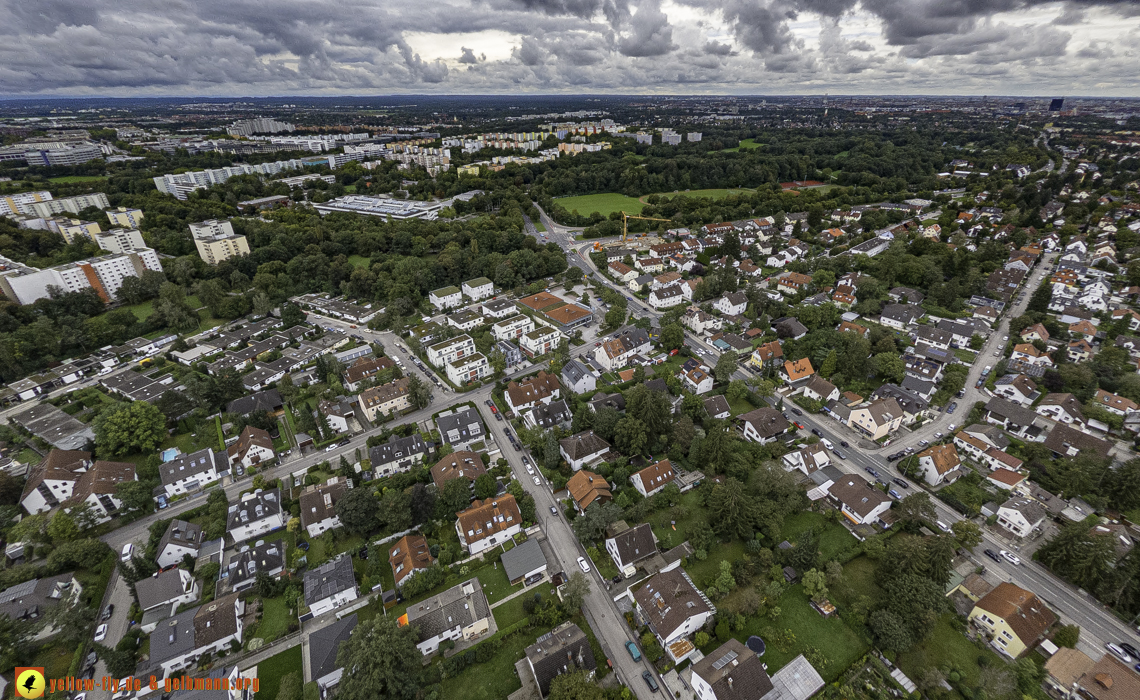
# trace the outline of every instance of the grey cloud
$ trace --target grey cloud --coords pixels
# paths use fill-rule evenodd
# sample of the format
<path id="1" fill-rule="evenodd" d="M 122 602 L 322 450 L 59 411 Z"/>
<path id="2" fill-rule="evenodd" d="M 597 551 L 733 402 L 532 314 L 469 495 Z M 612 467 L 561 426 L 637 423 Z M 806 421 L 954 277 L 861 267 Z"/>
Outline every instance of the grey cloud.
<path id="1" fill-rule="evenodd" d="M 483 61 L 486 61 L 486 54 L 480 54 L 480 56 L 476 56 L 473 49 L 465 47 L 461 47 L 461 55 L 458 61 L 463 64 L 476 64 Z"/>
<path id="2" fill-rule="evenodd" d="M 732 52 L 732 47 L 728 44 L 723 43 L 716 41 L 710 41 L 705 44 L 703 51 L 707 54 L 722 56 L 729 56 Z"/>
<path id="3" fill-rule="evenodd" d="M 672 41 L 673 27 L 669 24 L 668 17 L 660 10 L 658 0 L 647 0 L 640 4 L 636 13 L 630 18 L 629 23 L 632 27 L 632 33 L 620 39 L 618 43 L 619 50 L 623 55 L 633 57 L 645 57 L 660 56 L 674 50 L 677 46 Z"/>

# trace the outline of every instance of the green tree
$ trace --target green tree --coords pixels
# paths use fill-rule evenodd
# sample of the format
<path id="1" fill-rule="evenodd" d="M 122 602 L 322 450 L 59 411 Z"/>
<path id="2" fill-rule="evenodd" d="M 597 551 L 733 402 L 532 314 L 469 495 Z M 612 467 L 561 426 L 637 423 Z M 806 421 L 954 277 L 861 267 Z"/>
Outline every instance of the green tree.
<path id="1" fill-rule="evenodd" d="M 58 509 L 52 516 L 47 528 L 47 533 L 56 545 L 72 541 L 78 538 L 80 534 L 80 529 L 71 515 L 62 509 Z"/>
<path id="2" fill-rule="evenodd" d="M 148 453 L 154 451 L 165 437 L 165 417 L 157 407 L 145 401 L 135 401 L 118 409 L 101 414 L 95 421 L 96 441 L 100 451 L 109 456 L 116 456 L 136 452 Z"/>
<path id="3" fill-rule="evenodd" d="M 884 651 L 898 653 L 909 649 L 914 645 L 914 640 L 906 625 L 899 616 L 887 609 L 881 609 L 872 613 L 869 619 L 870 626 L 874 634 L 878 647 Z"/>
<path id="4" fill-rule="evenodd" d="M 146 481 L 125 481 L 117 484 L 115 488 L 115 495 L 127 510 L 140 510 L 149 513 L 153 508 L 153 489 Z"/>
<path id="5" fill-rule="evenodd" d="M 805 593 L 811 597 L 813 601 L 818 604 L 827 598 L 829 592 L 827 587 L 826 574 L 815 569 L 811 569 L 803 574 L 802 579 L 802 583 Z"/>
<path id="6" fill-rule="evenodd" d="M 982 542 L 983 537 L 980 526 L 972 521 L 966 520 L 960 520 L 953 523 L 951 527 L 955 541 L 959 547 L 971 550 Z"/>
<path id="7" fill-rule="evenodd" d="M 615 430 L 615 443 L 622 452 L 627 455 L 637 455 L 642 453 L 647 446 L 649 437 L 645 424 L 633 416 L 627 416 L 619 421 Z"/>
<path id="8" fill-rule="evenodd" d="M 1056 645 L 1075 649 L 1079 639 L 1081 628 L 1077 625 L 1065 625 L 1059 627 L 1053 637 L 1053 641 Z"/>
<path id="9" fill-rule="evenodd" d="M 564 606 L 568 611 L 575 612 L 579 610 L 589 592 L 591 585 L 590 579 L 581 571 L 576 571 L 571 575 L 561 591 L 562 598 Z"/>
<path id="10" fill-rule="evenodd" d="M 933 521 L 937 515 L 929 495 L 924 492 L 916 492 L 904 498 L 897 503 L 894 509 L 900 522 L 908 524 L 921 524 L 925 521 Z"/>
<path id="11" fill-rule="evenodd" d="M 336 504 L 335 509 L 338 517 L 342 525 L 348 532 L 356 534 L 368 534 L 376 530 L 379 503 L 370 488 L 355 488 L 347 491 Z"/>
<path id="12" fill-rule="evenodd" d="M 432 396 L 430 386 L 421 380 L 414 374 L 409 374 L 408 392 L 409 400 L 414 407 L 418 409 L 426 408 L 431 401 Z"/>
<path id="13" fill-rule="evenodd" d="M 878 370 L 878 374 L 888 380 L 896 382 L 901 382 L 905 375 L 905 363 L 897 352 L 882 352 L 874 356 L 875 366 Z"/>
<path id="14" fill-rule="evenodd" d="M 727 351 L 720 355 L 713 369 L 713 373 L 714 377 L 718 383 L 724 383 L 730 381 L 732 374 L 738 369 L 738 357 L 734 351 Z"/>
<path id="15" fill-rule="evenodd" d="M 836 370 L 838 359 L 838 355 L 836 350 L 832 349 L 826 357 L 820 367 L 819 372 L 820 375 L 825 378 L 830 378 Z"/>
<path id="16" fill-rule="evenodd" d="M 743 380 L 733 380 L 730 383 L 726 391 L 727 398 L 734 401 L 741 401 L 746 399 L 749 393 L 748 384 Z"/>
<path id="17" fill-rule="evenodd" d="M 287 329 L 305 322 L 306 315 L 299 305 L 292 302 L 285 302 L 281 308 L 281 320 L 284 328 Z"/>
<path id="18" fill-rule="evenodd" d="M 484 473 L 475 479 L 475 497 L 480 500 L 494 497 L 498 491 L 498 483 L 490 474 Z"/>
<path id="19" fill-rule="evenodd" d="M 662 327 L 661 331 L 660 340 L 661 346 L 666 350 L 679 349 L 684 343 L 684 332 L 679 323 L 672 323 Z"/>
<path id="20" fill-rule="evenodd" d="M 729 477 L 724 483 L 715 485 L 711 490 L 708 500 L 708 508 L 713 517 L 712 522 L 714 530 L 723 535 L 730 535 L 746 540 L 751 539 L 761 513 L 754 499 L 746 492 L 743 484 L 736 479 Z"/>
<path id="21" fill-rule="evenodd" d="M 567 673 L 563 673 L 555 677 L 551 682 L 549 692 L 547 696 L 548 700 L 605 700 L 607 696 L 604 690 L 590 679 L 585 671 L 575 671 Z"/>
<path id="22" fill-rule="evenodd" d="M 453 520 L 456 513 L 469 508 L 471 499 L 468 481 L 464 478 L 448 480 L 439 493 L 436 503 L 437 516 L 445 520 Z"/>
<path id="23" fill-rule="evenodd" d="M 399 627 L 392 617 L 378 616 L 358 624 L 350 638 L 341 644 L 337 656 L 337 666 L 352 670 L 344 675 L 336 691 L 340 700 L 373 700 L 377 698 L 396 700 L 415 700 L 419 693 L 422 656 L 415 645 L 415 631 L 410 627 Z"/>
<path id="24" fill-rule="evenodd" d="M 492 351 L 488 357 L 489 364 L 493 368 L 494 376 L 499 378 L 505 371 L 507 366 L 505 355 L 497 348 Z"/>

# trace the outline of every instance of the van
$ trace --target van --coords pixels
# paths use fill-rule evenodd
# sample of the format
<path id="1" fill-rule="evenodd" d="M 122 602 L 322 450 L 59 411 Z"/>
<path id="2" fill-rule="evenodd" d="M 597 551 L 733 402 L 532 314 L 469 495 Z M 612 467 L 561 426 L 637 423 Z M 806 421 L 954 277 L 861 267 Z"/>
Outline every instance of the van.
<path id="1" fill-rule="evenodd" d="M 130 561 L 133 555 L 134 551 L 134 546 L 132 543 L 128 543 L 122 548 L 121 557 L 121 561 L 125 563 Z"/>
<path id="2" fill-rule="evenodd" d="M 827 450 L 834 450 L 834 446 L 832 442 L 826 438 L 821 438 L 821 442 Z"/>
<path id="3" fill-rule="evenodd" d="M 944 532 L 951 532 L 951 528 L 941 521 L 936 521 L 937 527 Z"/>

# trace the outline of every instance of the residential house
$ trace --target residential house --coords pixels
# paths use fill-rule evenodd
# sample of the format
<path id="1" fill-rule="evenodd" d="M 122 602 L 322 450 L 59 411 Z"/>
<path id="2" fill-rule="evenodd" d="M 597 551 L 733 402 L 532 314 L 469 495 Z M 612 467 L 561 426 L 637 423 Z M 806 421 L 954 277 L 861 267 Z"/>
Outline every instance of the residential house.
<path id="1" fill-rule="evenodd" d="M 806 384 L 803 385 L 803 394 L 805 398 L 823 403 L 838 399 L 840 395 L 839 389 L 834 385 L 817 374 L 812 374 Z"/>
<path id="2" fill-rule="evenodd" d="M 466 478 L 469 485 L 473 485 L 475 480 L 487 472 L 481 457 L 474 452 L 463 450 L 445 456 L 431 468 L 432 479 L 438 489 L 442 489 L 447 482 L 458 478 Z"/>
<path id="3" fill-rule="evenodd" d="M 612 500 L 612 491 L 607 480 L 603 477 L 587 470 L 583 469 L 575 473 L 567 483 L 567 490 L 573 500 L 579 513 L 583 513 L 594 503 L 600 504 Z"/>
<path id="4" fill-rule="evenodd" d="M 694 648 L 691 642 L 671 650 L 673 645 L 702 629 L 708 620 L 716 614 L 716 609 L 679 566 L 666 571 L 660 572 L 649 578 L 643 586 L 633 593 L 636 615 L 645 623 L 664 649 L 672 655 L 683 649 L 687 651 L 672 657 L 677 661 L 686 657 Z"/>
<path id="5" fill-rule="evenodd" d="M 1121 416 L 1140 410 L 1140 405 L 1131 400 L 1104 390 L 1099 388 L 1092 402 L 1097 405 L 1116 415 Z"/>
<path id="6" fill-rule="evenodd" d="M 1008 374 L 995 381 L 994 394 L 1005 398 L 1012 402 L 1025 407 L 1031 406 L 1041 394 L 1037 389 L 1037 385 L 1026 374 Z"/>
<path id="7" fill-rule="evenodd" d="M 748 303 L 746 294 L 742 292 L 735 292 L 731 293 L 726 293 L 713 304 L 713 308 L 725 315 L 740 315 L 744 313 Z"/>
<path id="8" fill-rule="evenodd" d="M 841 513 L 849 520 L 857 525 L 877 523 L 893 502 L 888 495 L 871 485 L 861 475 L 851 474 L 845 476 L 829 488 L 829 497 L 840 505 Z"/>
<path id="9" fill-rule="evenodd" d="M 474 501 L 468 509 L 457 513 L 456 529 L 460 543 L 469 554 L 476 555 L 488 549 L 504 543 L 522 530 L 522 516 L 514 496 L 507 494 L 500 497 Z"/>
<path id="10" fill-rule="evenodd" d="M 198 600 L 200 592 L 197 580 L 188 569 L 174 568 L 155 573 L 151 576 L 137 581 L 134 586 L 139 607 L 144 613 L 159 607 L 167 607 L 188 603 Z"/>
<path id="11" fill-rule="evenodd" d="M 1043 431 L 1035 425 L 1037 414 L 1033 411 L 1001 397 L 995 396 L 985 406 L 986 411 L 985 418 L 987 422 L 1001 427 L 1012 434 L 1033 441 L 1040 441 Z"/>
<path id="12" fill-rule="evenodd" d="M 425 657 L 435 653 L 446 640 L 472 642 L 489 633 L 493 619 L 491 610 L 478 578 L 472 578 L 425 600 L 409 606 L 405 614 L 397 621 L 400 626 L 407 626 L 415 630 L 416 646 Z"/>
<path id="13" fill-rule="evenodd" d="M 462 291 L 458 287 L 452 286 L 448 286 L 429 292 L 429 301 L 437 310 L 442 311 L 459 306 L 463 303 Z"/>
<path id="14" fill-rule="evenodd" d="M 247 469 L 260 464 L 272 461 L 277 457 L 273 445 L 273 441 L 268 432 L 262 429 L 247 424 L 240 435 L 238 440 L 227 449 L 227 455 L 231 464 L 240 464 Z"/>
<path id="15" fill-rule="evenodd" d="M 815 371 L 809 358 L 805 357 L 795 361 L 786 361 L 780 374 L 782 380 L 791 387 L 799 387 L 805 385 L 810 377 L 814 375 Z"/>
<path id="16" fill-rule="evenodd" d="M 900 330 L 905 330 L 910 326 L 915 324 L 925 313 L 924 309 L 916 305 L 908 304 L 889 304 L 882 309 L 880 316 L 880 323 L 886 326 Z"/>
<path id="17" fill-rule="evenodd" d="M 649 295 L 648 302 L 650 306 L 657 310 L 670 308 L 685 303 L 686 301 L 680 285 L 676 284 L 652 290 Z"/>
<path id="18" fill-rule="evenodd" d="M 447 365 L 446 374 L 449 381 L 458 386 L 463 386 L 470 382 L 476 381 L 490 374 L 492 370 L 488 360 L 484 355 L 476 353 L 457 360 Z"/>
<path id="19" fill-rule="evenodd" d="M 358 615 L 354 613 L 324 627 L 318 628 L 309 633 L 307 644 L 309 660 L 308 668 L 312 679 L 316 684 L 319 700 L 326 700 L 330 697 L 342 678 L 344 669 L 337 665 L 337 657 L 341 644 L 349 639 L 358 622 Z"/>
<path id="20" fill-rule="evenodd" d="M 467 404 L 441 413 L 436 416 L 436 425 L 439 431 L 442 441 L 456 450 L 464 450 L 473 443 L 482 442 L 488 439 L 487 434 L 477 410 Z"/>
<path id="21" fill-rule="evenodd" d="M 202 656 L 228 649 L 235 643 L 240 647 L 244 628 L 245 603 L 235 592 L 206 604 L 179 614 L 163 622 L 150 636 L 150 662 L 152 666 L 157 666 L 163 677 L 170 677 L 178 671 L 188 668 Z"/>
<path id="22" fill-rule="evenodd" d="M 305 605 L 309 608 L 309 617 L 317 617 L 350 603 L 360 597 L 354 573 L 351 554 L 341 553 L 331 560 L 314 569 L 305 572 L 303 580 Z"/>
<path id="23" fill-rule="evenodd" d="M 235 544 L 258 537 L 272 531 L 285 526 L 285 521 L 279 488 L 265 490 L 259 489 L 242 495 L 240 502 L 230 505 L 227 514 L 227 532 L 232 538 Z"/>
<path id="24" fill-rule="evenodd" d="M 80 475 L 74 486 L 71 497 L 62 503 L 63 510 L 69 513 L 82 504 L 87 508 L 86 514 L 89 523 L 93 525 L 106 522 L 119 513 L 123 504 L 116 494 L 118 484 L 137 480 L 135 465 L 131 463 L 114 462 L 99 460 L 88 470 Z"/>
<path id="25" fill-rule="evenodd" d="M 926 482 L 931 486 L 936 486 L 943 483 L 951 483 L 961 476 L 961 461 L 953 443 L 952 444 L 934 445 L 918 454 L 918 467 Z"/>
<path id="26" fill-rule="evenodd" d="M 391 382 L 366 389 L 359 394 L 358 403 L 367 420 L 374 423 L 379 418 L 391 416 L 412 407 L 409 389 L 410 381 L 409 377 L 402 377 Z"/>
<path id="27" fill-rule="evenodd" d="M 1015 345 L 1010 357 L 1011 360 L 1021 360 L 1032 365 L 1039 365 L 1047 367 L 1053 367 L 1053 362 L 1047 353 L 1041 351 L 1031 344 L 1025 343 Z"/>
<path id="28" fill-rule="evenodd" d="M 307 486 L 300 496 L 300 516 L 302 525 L 310 537 L 316 537 L 329 530 L 337 528 L 341 525 L 335 506 L 347 492 L 349 487 L 348 481 L 344 476 L 331 477 L 325 484 Z"/>
<path id="29" fill-rule="evenodd" d="M 1127 665 L 1111 654 L 1106 653 L 1073 684 L 1074 696 L 1084 700 L 1128 700 L 1132 698 L 1140 697 L 1140 677 Z"/>
<path id="30" fill-rule="evenodd" d="M 187 555 L 196 560 L 201 545 L 204 540 L 202 526 L 175 518 L 170 521 L 163 535 L 160 539 L 156 552 L 156 562 L 160 568 L 165 568 L 182 562 Z"/>
<path id="31" fill-rule="evenodd" d="M 726 398 L 721 395 L 716 395 L 704 399 L 703 403 L 706 413 L 710 418 L 717 419 L 725 419 L 731 417 L 731 408 Z"/>
<path id="32" fill-rule="evenodd" d="M 619 572 L 623 572 L 627 566 L 631 566 L 657 553 L 657 541 L 649 523 L 642 523 L 636 526 L 625 528 L 605 540 L 605 547 L 616 565 Z"/>
<path id="33" fill-rule="evenodd" d="M 795 451 L 787 453 L 782 458 L 787 471 L 798 470 L 809 476 L 814 472 L 831 464 L 830 454 L 821 442 L 810 445 L 807 445 Z"/>
<path id="34" fill-rule="evenodd" d="M 538 638 L 535 643 L 524 650 L 525 657 L 539 691 L 540 697 L 544 698 L 549 695 L 552 683 L 560 674 L 581 672 L 585 674 L 587 681 L 593 678 L 597 665 L 588 636 L 575 624 L 567 621 L 561 624 L 548 633 Z"/>
<path id="35" fill-rule="evenodd" d="M 323 416 L 327 426 L 335 433 L 340 434 L 349 433 L 355 414 L 356 400 L 350 400 L 343 396 L 339 396 L 334 400 L 321 399 L 318 403 L 318 410 L 315 416 Z"/>
<path id="36" fill-rule="evenodd" d="M 673 481 L 676 475 L 673 465 L 667 458 L 657 462 L 636 472 L 629 477 L 632 485 L 642 496 L 647 498 L 656 494 Z"/>
<path id="37" fill-rule="evenodd" d="M 509 381 L 504 396 L 506 402 L 511 411 L 518 413 L 541 404 L 548 404 L 561 396 L 561 383 L 556 375 L 540 370 L 536 376 L 530 377 L 521 382 Z"/>
<path id="38" fill-rule="evenodd" d="M 0 615 L 19 625 L 39 625 L 42 618 L 46 618 L 45 622 L 29 635 L 32 641 L 40 641 L 55 635 L 61 630 L 51 620 L 51 613 L 60 605 L 72 606 L 79 599 L 83 588 L 75 577 L 74 571 L 53 576 L 34 579 L 17 584 L 0 591 Z"/>
<path id="39" fill-rule="evenodd" d="M 1073 457 L 1083 453 L 1099 459 L 1108 459 L 1111 455 L 1113 443 L 1096 437 L 1090 434 L 1064 424 L 1058 424 L 1050 430 L 1043 443 L 1057 458 Z"/>
<path id="40" fill-rule="evenodd" d="M 779 340 L 775 340 L 768 343 L 762 344 L 756 347 L 752 353 L 749 362 L 753 367 L 762 368 L 772 366 L 780 363 L 783 359 L 783 351 Z"/>
<path id="41" fill-rule="evenodd" d="M 485 277 L 479 277 L 463 283 L 461 290 L 464 295 L 475 301 L 490 297 L 494 295 L 494 286 L 491 280 Z"/>
<path id="42" fill-rule="evenodd" d="M 169 461 L 162 464 L 159 468 L 161 482 L 168 497 L 189 493 L 197 490 L 220 479 L 222 474 L 229 471 L 229 467 L 225 453 L 216 452 L 208 447 L 189 454 L 182 454 Z"/>
<path id="43" fill-rule="evenodd" d="M 389 562 L 393 572 L 395 585 L 397 588 L 402 586 L 408 579 L 417 573 L 431 567 L 435 562 L 425 537 L 418 534 L 409 534 L 399 539 L 389 551 Z"/>
<path id="44" fill-rule="evenodd" d="M 529 585 L 545 578 L 547 573 L 548 563 L 537 539 L 532 538 L 503 553 L 500 560 L 508 580 L 513 585 L 524 584 Z"/>
<path id="45" fill-rule="evenodd" d="M 648 334 L 644 329 L 636 328 L 631 328 L 618 333 L 612 338 L 603 342 L 595 351 L 595 360 L 608 371 L 615 371 L 625 367 L 633 356 L 641 354 L 648 354 L 651 348 L 651 342 Z"/>
<path id="46" fill-rule="evenodd" d="M 791 425 L 781 412 L 773 408 L 763 407 L 738 416 L 736 420 L 743 437 L 747 440 L 763 444 L 773 442 L 788 431 Z"/>
<path id="47" fill-rule="evenodd" d="M 969 615 L 969 619 L 989 636 L 994 647 L 1000 652 L 1012 658 L 1017 658 L 1041 639 L 1057 620 L 1056 615 L 1033 593 L 1008 582 L 1002 582 L 978 601 Z"/>
<path id="48" fill-rule="evenodd" d="M 1021 493 L 1027 478 L 1025 475 L 1011 469 L 1001 467 L 993 470 L 987 477 L 987 481 L 993 486 L 1002 490 L 1012 492 Z"/>
<path id="49" fill-rule="evenodd" d="M 402 438 L 398 438 L 394 435 L 390 437 L 388 442 L 373 446 L 369 451 L 369 457 L 374 475 L 377 478 L 410 471 L 413 466 L 422 462 L 429 449 L 418 432 L 410 436 Z"/>
<path id="50" fill-rule="evenodd" d="M 1051 393 L 1045 395 L 1035 408 L 1036 413 L 1061 423 L 1083 425 L 1085 421 L 1080 401 L 1070 393 Z"/>
<path id="51" fill-rule="evenodd" d="M 695 333 L 700 334 L 711 331 L 722 330 L 724 325 L 723 320 L 719 317 L 711 315 L 705 312 L 698 307 L 694 306 L 688 309 L 682 319 L 682 324 L 691 330 Z"/>
<path id="52" fill-rule="evenodd" d="M 549 429 L 557 426 L 567 430 L 571 425 L 574 417 L 565 398 L 546 404 L 540 404 L 523 414 L 524 423 L 531 428 Z"/>
<path id="53" fill-rule="evenodd" d="M 883 398 L 874 401 L 866 406 L 852 408 L 848 421 L 848 426 L 860 428 L 871 440 L 878 440 L 897 430 L 901 426 L 904 416 L 902 408 L 894 398 Z"/>
<path id="54" fill-rule="evenodd" d="M 588 430 L 563 438 L 559 442 L 560 453 L 574 471 L 578 471 L 583 467 L 599 460 L 611 449 L 610 444 L 592 431 Z"/>
<path id="55" fill-rule="evenodd" d="M 637 271 L 619 260 L 609 263 L 608 270 L 612 277 L 622 284 L 627 284 L 639 275 Z"/>
<path id="56" fill-rule="evenodd" d="M 518 340 L 522 352 L 529 358 L 534 358 L 551 352 L 557 348 L 563 336 L 557 329 L 547 326 L 540 326 L 522 335 Z"/>
<path id="57" fill-rule="evenodd" d="M 429 346 L 426 350 L 427 358 L 432 365 L 438 368 L 444 368 L 457 360 L 477 354 L 474 341 L 469 335 L 464 334 Z M 499 341 L 503 338 L 495 338 Z"/>
<path id="58" fill-rule="evenodd" d="M 481 309 L 484 316 L 496 319 L 503 319 L 517 315 L 517 305 L 512 301 L 505 299 L 493 299 L 481 302 Z"/>
<path id="59" fill-rule="evenodd" d="M 773 322 L 773 327 L 777 334 L 778 338 L 790 338 L 794 340 L 798 340 L 804 337 L 808 331 L 807 327 L 793 317 L 789 317 Z"/>
<path id="60" fill-rule="evenodd" d="M 34 514 L 47 512 L 72 497 L 75 486 L 82 474 L 92 467 L 91 453 L 85 451 L 52 449 L 40 463 L 27 471 L 24 487 L 20 497 L 20 503 L 29 514 Z"/>
<path id="61" fill-rule="evenodd" d="M 687 390 L 698 395 L 710 392 L 713 388 L 714 382 L 712 375 L 702 367 L 696 367 L 686 372 L 682 372 L 682 386 Z"/>
<path id="62" fill-rule="evenodd" d="M 1041 526 L 1048 513 L 1046 509 L 1034 499 L 1021 496 L 1015 496 L 999 506 L 997 514 L 999 524 L 1017 537 L 1024 538 Z"/>
<path id="63" fill-rule="evenodd" d="M 576 359 L 570 359 L 562 366 L 561 377 L 562 385 L 572 392 L 578 394 L 590 393 L 597 388 L 596 375 L 583 364 Z"/>
<path id="64" fill-rule="evenodd" d="M 254 587 L 257 583 L 258 575 L 264 575 L 273 578 L 279 577 L 285 568 L 286 547 L 283 539 L 267 541 L 259 540 L 251 547 L 245 544 L 222 569 L 223 590 L 230 592 L 240 592 Z"/>
<path id="65" fill-rule="evenodd" d="M 1044 666 L 1045 674 L 1044 682 L 1051 697 L 1058 697 L 1064 700 L 1075 696 L 1075 687 L 1078 680 L 1094 667 L 1095 661 L 1076 648 L 1058 647 L 1056 651 L 1047 659 Z M 1140 698 L 1140 684 L 1131 694 Z M 1105 655 L 1107 659 L 1112 655 Z M 1127 671 L 1127 666 L 1123 667 Z"/>

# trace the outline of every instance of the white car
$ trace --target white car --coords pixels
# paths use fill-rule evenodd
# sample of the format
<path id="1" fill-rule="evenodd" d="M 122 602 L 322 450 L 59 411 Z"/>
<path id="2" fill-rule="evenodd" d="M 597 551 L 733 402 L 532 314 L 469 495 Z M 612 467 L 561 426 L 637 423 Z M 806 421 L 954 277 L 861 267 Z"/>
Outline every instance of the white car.
<path id="1" fill-rule="evenodd" d="M 101 642 L 106 639 L 108 631 L 108 624 L 102 624 L 97 627 L 94 637 L 94 642 Z"/>
<path id="2" fill-rule="evenodd" d="M 578 565 L 584 573 L 590 573 L 591 569 L 589 564 L 584 557 L 578 556 L 577 561 Z"/>
<path id="3" fill-rule="evenodd" d="M 526 469 L 528 473 L 529 474 L 533 476 L 535 473 L 534 467 L 528 464 L 529 465 L 526 465 Z"/>
<path id="4" fill-rule="evenodd" d="M 121 555 L 121 561 L 125 563 L 130 561 L 133 555 L 134 551 L 134 546 L 132 543 L 128 543 L 122 548 Z"/>
<path id="5" fill-rule="evenodd" d="M 1008 341 L 1009 339 L 1009 335 L 1005 335 L 1003 338 L 1003 341 Z"/>
<path id="6" fill-rule="evenodd" d="M 1009 551 L 1005 550 L 1000 550 L 999 554 L 1009 562 L 1014 565 L 1020 565 L 1021 561 L 1019 557 L 1015 554 Z"/>
<path id="7" fill-rule="evenodd" d="M 1107 643 L 1105 646 L 1108 651 L 1119 658 L 1125 663 L 1130 664 L 1134 661 L 1130 655 L 1117 645 L 1112 643 Z"/>
<path id="8" fill-rule="evenodd" d="M 541 481 L 540 477 L 534 475 L 533 479 L 536 486 L 540 486 L 541 485 Z"/>

